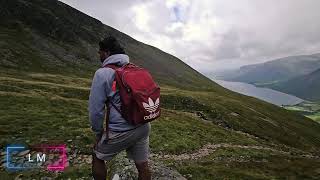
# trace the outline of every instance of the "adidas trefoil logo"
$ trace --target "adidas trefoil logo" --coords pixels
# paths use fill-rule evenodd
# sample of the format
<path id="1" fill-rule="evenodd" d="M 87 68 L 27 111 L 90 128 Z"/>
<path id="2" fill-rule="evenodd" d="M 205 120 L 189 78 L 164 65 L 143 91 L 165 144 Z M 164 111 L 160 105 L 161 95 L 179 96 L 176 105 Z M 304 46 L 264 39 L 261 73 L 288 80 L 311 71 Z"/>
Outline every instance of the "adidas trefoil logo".
<path id="1" fill-rule="evenodd" d="M 143 106 L 149 113 L 153 113 L 158 109 L 159 105 L 159 98 L 157 98 L 155 102 L 149 97 L 148 100 L 148 104 L 144 102 L 143 101 Z"/>
<path id="2" fill-rule="evenodd" d="M 148 99 L 148 103 L 143 102 L 143 107 L 151 114 L 147 116 L 144 116 L 144 120 L 148 120 L 153 119 L 159 117 L 160 113 L 160 111 L 156 112 L 154 112 L 158 109 L 159 105 L 159 98 L 157 98 L 155 102 L 149 97 Z"/>

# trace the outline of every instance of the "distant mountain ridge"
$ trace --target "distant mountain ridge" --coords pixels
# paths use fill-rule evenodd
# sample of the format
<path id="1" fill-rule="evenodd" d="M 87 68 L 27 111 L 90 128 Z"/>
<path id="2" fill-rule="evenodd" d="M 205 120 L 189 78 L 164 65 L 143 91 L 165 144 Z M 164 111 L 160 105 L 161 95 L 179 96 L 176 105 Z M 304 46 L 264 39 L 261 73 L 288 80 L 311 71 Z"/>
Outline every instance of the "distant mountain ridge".
<path id="1" fill-rule="evenodd" d="M 278 59 L 270 61 L 263 63 L 243 66 L 236 70 L 229 72 L 221 73 L 220 79 L 231 81 L 235 81 L 251 83 L 271 83 L 281 81 L 285 81 L 295 77 L 308 74 L 320 68 L 320 54 L 318 54 L 295 56 L 291 56 Z"/>
<path id="2" fill-rule="evenodd" d="M 268 85 L 267 87 L 281 91 L 290 94 L 292 94 L 301 98 L 306 99 L 312 101 L 320 101 L 320 69 L 317 70 L 309 74 L 300 76 L 286 81 Z"/>

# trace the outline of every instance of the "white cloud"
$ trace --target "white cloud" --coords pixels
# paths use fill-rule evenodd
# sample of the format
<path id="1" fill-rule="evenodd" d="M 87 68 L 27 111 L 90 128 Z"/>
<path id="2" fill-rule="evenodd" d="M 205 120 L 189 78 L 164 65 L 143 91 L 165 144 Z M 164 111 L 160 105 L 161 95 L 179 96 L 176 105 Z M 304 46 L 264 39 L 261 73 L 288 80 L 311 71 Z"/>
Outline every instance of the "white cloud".
<path id="1" fill-rule="evenodd" d="M 148 4 L 140 4 L 132 7 L 132 11 L 134 12 L 134 17 L 133 17 L 135 25 L 136 25 L 139 30 L 149 33 L 150 31 L 149 23 L 150 21 L 150 16 L 149 16 L 147 11 L 148 7 Z"/>

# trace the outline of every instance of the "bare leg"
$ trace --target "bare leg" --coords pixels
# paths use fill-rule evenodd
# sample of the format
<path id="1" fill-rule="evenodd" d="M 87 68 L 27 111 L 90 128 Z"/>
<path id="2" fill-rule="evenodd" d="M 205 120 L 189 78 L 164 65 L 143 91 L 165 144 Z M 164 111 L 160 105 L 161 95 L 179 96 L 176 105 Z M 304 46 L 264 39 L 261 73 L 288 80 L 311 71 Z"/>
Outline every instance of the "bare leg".
<path id="1" fill-rule="evenodd" d="M 142 180 L 151 180 L 151 175 L 148 164 L 148 161 L 143 161 L 145 162 L 135 162 L 136 167 L 139 173 L 139 178 L 137 179 Z"/>
<path id="2" fill-rule="evenodd" d="M 107 173 L 105 161 L 97 158 L 95 154 L 93 152 L 92 159 L 92 172 L 94 179 L 95 180 L 106 180 Z"/>

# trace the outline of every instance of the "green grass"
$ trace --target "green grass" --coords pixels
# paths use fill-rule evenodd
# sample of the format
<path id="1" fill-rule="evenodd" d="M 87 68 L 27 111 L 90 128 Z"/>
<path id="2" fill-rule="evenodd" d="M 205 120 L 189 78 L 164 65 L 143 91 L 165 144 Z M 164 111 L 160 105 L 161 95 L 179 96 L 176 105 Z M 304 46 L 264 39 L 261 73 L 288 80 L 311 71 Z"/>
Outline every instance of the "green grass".
<path id="1" fill-rule="evenodd" d="M 288 109 L 286 110 L 297 111 L 308 111 L 306 110 L 305 109 L 305 108 L 297 106 L 289 106 L 284 108 Z"/>
<path id="2" fill-rule="evenodd" d="M 199 180 L 206 179 L 318 179 L 320 175 L 320 159 L 311 159 L 295 157 L 290 155 L 285 155 L 267 150 L 240 149 L 238 148 L 220 148 L 208 156 L 202 158 L 197 160 L 188 160 L 177 162 L 167 161 L 167 164 L 179 170 L 182 174 L 191 176 L 191 179 Z"/>
<path id="3" fill-rule="evenodd" d="M 170 86 L 161 86 L 162 94 L 162 115 L 159 120 L 152 122 L 152 131 L 150 139 L 151 151 L 155 153 L 179 154 L 193 152 L 207 144 L 226 143 L 248 145 L 260 145 L 274 147 L 285 145 L 309 151 L 314 147 L 318 147 L 317 136 L 313 135 L 315 129 L 309 128 L 304 131 L 309 122 L 302 119 L 296 118 L 294 114 L 257 100 L 234 94 L 228 91 L 193 91 L 183 90 Z M 1 137 L 0 141 L 1 149 L 8 144 L 17 143 L 32 145 L 41 143 L 52 144 L 66 143 L 68 147 L 75 147 L 85 154 L 90 154 L 94 138 L 89 125 L 87 108 L 89 91 L 91 79 L 81 77 L 50 74 L 20 72 L 11 71 L 7 73 L 1 72 L 0 83 L 0 122 L 1 126 L 0 133 Z M 204 178 L 211 176 L 213 172 L 218 177 L 260 177 L 258 169 L 263 169 L 273 165 L 267 164 L 257 167 L 253 173 L 251 165 L 246 168 L 243 164 L 235 163 L 232 167 L 218 171 L 209 170 L 222 168 L 223 164 L 208 163 L 193 164 L 184 163 L 177 169 L 183 173 L 192 173 L 195 177 Z M 89 166 L 80 167 L 71 165 L 66 172 L 59 174 L 58 178 L 85 176 L 89 176 L 90 170 Z M 1 171 L 0 178 L 14 177 L 21 172 L 9 173 Z M 290 163 L 289 165 L 298 170 L 304 170 L 300 163 Z M 39 176 L 37 172 L 21 173 L 26 177 Z M 295 130 L 295 134 L 283 135 L 283 132 L 278 132 L 285 127 L 287 132 Z M 261 138 L 255 138 L 236 132 L 230 129 L 242 131 Z M 57 174 L 40 173 L 41 176 L 55 177 Z M 197 116 L 200 111 L 207 118 L 207 121 Z M 284 173 L 290 174 L 293 170 L 289 168 Z M 280 171 L 278 176 L 274 169 L 275 177 L 282 177 Z M 263 151 L 259 156 L 263 157 L 265 153 Z M 75 173 L 81 169 L 81 174 Z M 230 114 L 237 112 L 237 116 Z M 280 114 L 284 117 L 275 117 Z M 300 139 L 295 137 L 303 135 Z M 298 119 L 303 123 L 297 123 Z"/>
<path id="4" fill-rule="evenodd" d="M 307 115 L 306 117 L 307 117 L 314 120 L 315 121 L 320 123 L 320 112 L 316 112 L 318 113 L 315 113 L 311 115 Z"/>
<path id="5" fill-rule="evenodd" d="M 30 73 L 23 74 L 11 72 L 7 74 L 2 73 L 0 80 L 0 122 L 2 127 L 0 130 L 1 137 L 0 141 L 1 149 L 8 144 L 23 144 L 34 145 L 42 143 L 49 144 L 57 144 L 66 143 L 68 147 L 75 146 L 84 154 L 90 154 L 94 137 L 90 129 L 87 109 L 89 90 L 91 79 L 50 74 Z M 161 118 L 157 121 L 152 123 L 151 147 L 153 152 L 176 153 L 188 152 L 198 149 L 203 145 L 210 142 L 216 143 L 223 142 L 236 142 L 246 144 L 251 144 L 256 143 L 255 140 L 228 131 L 210 122 L 205 122 L 191 114 L 178 111 L 163 109 Z M 76 177 L 77 167 L 72 167 L 58 177 Z M 20 173 L 12 173 L 0 172 L 0 178 L 14 177 Z M 24 177 L 33 177 L 39 175 L 36 171 L 31 172 L 23 172 Z M 45 173 L 41 173 L 41 176 L 56 176 L 55 174 Z M 89 172 L 91 168 L 85 167 L 84 173 Z M 173 88 L 167 87 L 167 90 L 177 90 Z M 73 142 L 66 142 L 71 139 Z"/>
<path id="6" fill-rule="evenodd" d="M 1 102 L 0 109 L 0 120 L 3 127 L 0 132 L 2 134 L 1 143 L 3 145 L 14 142 L 19 143 L 27 141 L 30 142 L 66 142 L 66 140 L 73 139 L 73 143 L 86 151 L 86 145 L 92 142 L 93 139 L 89 125 L 87 107 L 87 102 L 89 90 L 86 78 L 83 82 L 77 82 L 77 87 L 73 82 L 82 80 L 70 78 L 62 80 L 67 77 L 57 77 L 53 75 L 44 74 L 43 76 L 37 75 L 35 80 L 33 75 L 27 76 L 23 79 L 8 77 L 4 77 L 0 78 L 0 98 Z M 254 143 L 254 140 L 249 139 L 240 135 L 236 135 L 210 122 L 206 122 L 197 117 L 193 114 L 163 109 L 161 118 L 153 123 L 153 133 L 151 137 L 152 146 L 155 151 L 160 151 L 173 153 L 177 153 L 189 151 L 196 149 L 209 142 L 221 142 L 226 141 L 244 143 Z M 166 102 L 166 97 L 164 94 L 164 107 L 170 107 L 172 102 Z M 164 143 L 168 138 L 172 140 L 169 144 Z M 185 107 L 178 108 L 191 108 L 186 103 Z M 74 138 L 80 136 L 79 140 Z M 197 105 L 197 101 L 193 102 Z"/>
<path id="7" fill-rule="evenodd" d="M 179 91 L 167 92 L 166 97 L 167 95 L 176 96 L 177 101 L 170 102 L 169 107 L 174 107 L 178 110 L 192 112 L 201 110 L 209 119 L 216 124 L 221 124 L 227 127 L 245 132 L 275 143 L 279 143 L 306 150 L 317 151 L 317 148 L 320 144 L 320 136 L 317 135 L 320 130 L 320 126 L 316 123 L 296 113 L 289 112 L 274 105 L 257 100 L 257 99 L 240 95 L 236 95 L 228 91 L 222 92 L 206 92 L 181 90 Z M 182 104 L 187 104 L 185 109 L 181 108 Z M 232 113 L 237 113 L 237 116 L 233 116 Z"/>
<path id="8" fill-rule="evenodd" d="M 151 145 L 151 149 L 155 152 L 161 152 L 166 153 L 177 154 L 194 151 L 209 143 L 228 143 L 248 145 L 259 144 L 256 140 L 234 132 L 226 130 L 210 122 L 207 122 L 189 113 L 185 113 L 177 111 L 167 110 L 163 109 L 162 114 L 162 118 L 152 123 Z"/>
<path id="9" fill-rule="evenodd" d="M 275 84 L 279 82 L 280 81 L 271 81 L 267 82 L 258 82 L 252 83 L 256 86 L 261 87 L 266 87 L 266 86 Z"/>
<path id="10" fill-rule="evenodd" d="M 84 165 L 77 167 L 70 167 L 66 169 L 63 173 L 59 172 L 58 173 L 45 171 L 46 172 L 40 172 L 36 170 L 31 171 L 15 172 L 1 172 L 0 170 L 0 178 L 3 180 L 11 180 L 18 176 L 22 179 L 40 179 L 45 177 L 49 178 L 60 179 L 69 179 L 67 178 L 73 179 L 77 179 L 81 178 L 84 180 L 92 180 L 91 169 L 90 165 L 84 164 Z"/>
<path id="11" fill-rule="evenodd" d="M 317 122 L 320 122 L 320 104 L 316 102 L 304 102 L 297 105 L 291 106 L 287 106 L 285 107 L 286 109 L 291 111 L 295 111 Z"/>

